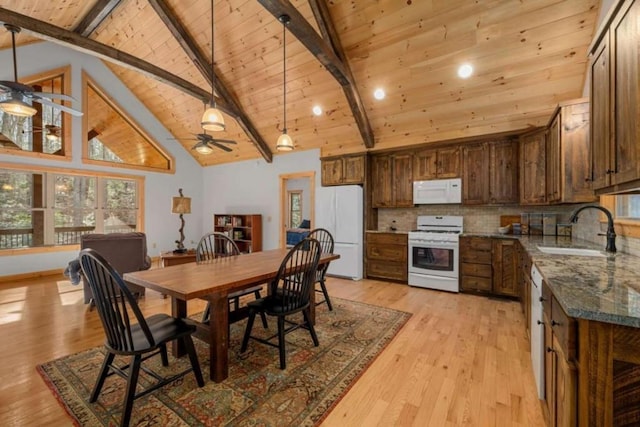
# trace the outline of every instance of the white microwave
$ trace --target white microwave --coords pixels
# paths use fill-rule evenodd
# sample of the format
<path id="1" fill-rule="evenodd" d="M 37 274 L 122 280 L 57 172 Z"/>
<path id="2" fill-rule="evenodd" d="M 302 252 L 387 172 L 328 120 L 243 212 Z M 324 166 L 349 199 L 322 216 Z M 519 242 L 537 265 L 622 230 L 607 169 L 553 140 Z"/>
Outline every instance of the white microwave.
<path id="1" fill-rule="evenodd" d="M 462 186 L 460 177 L 452 179 L 431 180 L 423 181 L 413 181 L 413 204 L 459 204 L 462 200 Z"/>

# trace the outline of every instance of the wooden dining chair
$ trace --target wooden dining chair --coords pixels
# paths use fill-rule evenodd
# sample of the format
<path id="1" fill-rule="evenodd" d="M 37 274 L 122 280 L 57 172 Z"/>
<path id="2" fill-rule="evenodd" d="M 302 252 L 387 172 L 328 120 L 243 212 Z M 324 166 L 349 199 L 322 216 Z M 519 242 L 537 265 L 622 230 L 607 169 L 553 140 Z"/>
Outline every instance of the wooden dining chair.
<path id="1" fill-rule="evenodd" d="M 237 245 L 230 237 L 223 233 L 219 232 L 211 232 L 204 235 L 200 240 L 196 249 L 196 262 L 198 263 L 219 258 L 240 255 L 240 251 Z M 228 295 L 230 306 L 230 319 L 237 321 L 242 319 L 247 316 L 237 316 L 233 313 L 240 313 L 240 297 L 245 295 L 254 294 L 256 299 L 261 298 L 262 285 L 258 285 L 253 287 L 232 293 Z M 210 316 L 210 304 L 208 303 L 203 313 L 202 320 L 203 323 L 208 323 Z M 265 314 L 261 316 L 264 328 L 269 328 Z"/>
<path id="2" fill-rule="evenodd" d="M 326 263 L 318 268 L 315 279 L 314 286 L 315 292 L 323 294 L 325 300 L 317 301 L 316 306 L 326 302 L 329 310 L 332 311 L 332 305 L 325 283 L 325 277 L 330 263 Z M 334 250 L 334 238 L 328 230 L 322 228 L 318 228 L 311 231 L 307 237 L 316 239 L 320 244 L 322 254 L 330 253 L 332 254 Z M 320 284 L 320 289 L 315 288 L 316 283 Z"/>
<path id="3" fill-rule="evenodd" d="M 98 252 L 92 249 L 85 249 L 80 252 L 80 262 L 83 273 L 90 286 L 98 313 L 106 335 L 105 347 L 107 352 L 98 377 L 89 399 L 90 404 L 96 402 L 107 377 L 115 373 L 127 380 L 123 411 L 121 417 L 120 426 L 128 426 L 132 412 L 134 400 L 178 379 L 189 372 L 193 372 L 199 387 L 205 386 L 196 352 L 191 336 L 197 329 L 183 320 L 163 313 L 153 315 L 147 318 L 143 316 L 132 293 L 120 276 Z M 142 362 L 160 353 L 162 366 L 168 366 L 167 343 L 174 340 L 181 340 L 189 356 L 191 367 L 177 374 L 165 378 L 142 365 Z M 137 393 L 136 389 L 140 368 L 156 379 L 156 383 Z M 116 355 L 132 356 L 128 366 L 116 366 L 113 362 Z"/>
<path id="4" fill-rule="evenodd" d="M 301 327 L 309 330 L 314 345 L 318 347 L 319 343 L 313 324 L 310 320 L 310 293 L 314 284 L 318 264 L 321 254 L 321 246 L 317 240 L 307 238 L 295 245 L 287 254 L 281 263 L 276 277 L 269 285 L 269 292 L 267 296 L 248 303 L 249 311 L 249 316 L 240 352 L 245 353 L 250 339 L 279 348 L 280 368 L 286 369 L 285 335 Z M 277 317 L 277 334 L 265 339 L 251 335 L 256 313 L 265 313 L 270 316 Z M 289 321 L 286 317 L 299 312 L 303 313 L 303 321 L 296 323 Z M 271 342 L 275 337 L 279 338 L 277 344 Z M 285 319 L 289 326 L 285 329 Z"/>

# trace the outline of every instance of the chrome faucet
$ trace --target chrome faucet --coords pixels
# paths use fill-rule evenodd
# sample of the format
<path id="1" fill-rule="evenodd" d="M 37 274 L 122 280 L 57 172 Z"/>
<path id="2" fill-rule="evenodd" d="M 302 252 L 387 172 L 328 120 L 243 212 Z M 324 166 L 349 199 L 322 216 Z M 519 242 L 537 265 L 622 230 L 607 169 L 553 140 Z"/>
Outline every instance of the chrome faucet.
<path id="1" fill-rule="evenodd" d="M 587 205 L 579 208 L 574 212 L 572 214 L 569 220 L 572 223 L 577 223 L 578 218 L 578 214 L 584 209 L 591 208 L 599 210 L 605 213 L 607 217 L 608 225 L 606 235 L 607 238 L 606 251 L 607 252 L 615 253 L 617 251 L 615 243 L 616 235 L 614 228 L 614 223 L 613 218 L 611 212 L 607 209 L 601 206 L 597 205 Z"/>

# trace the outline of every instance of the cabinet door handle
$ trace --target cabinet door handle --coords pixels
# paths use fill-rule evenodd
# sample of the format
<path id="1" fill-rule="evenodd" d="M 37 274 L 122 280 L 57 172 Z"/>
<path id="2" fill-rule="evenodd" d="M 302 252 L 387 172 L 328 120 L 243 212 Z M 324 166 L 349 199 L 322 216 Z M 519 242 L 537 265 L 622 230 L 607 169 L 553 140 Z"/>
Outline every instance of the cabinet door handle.
<path id="1" fill-rule="evenodd" d="M 545 298 L 541 297 L 539 297 L 539 301 L 542 302 L 546 301 L 545 300 Z"/>
<path id="2" fill-rule="evenodd" d="M 548 346 L 546 350 L 548 353 L 552 353 L 556 351 L 552 348 L 550 346 L 549 348 Z"/>
<path id="3" fill-rule="evenodd" d="M 542 321 L 538 320 L 537 323 L 538 325 L 542 325 L 545 323 Z"/>
<path id="4" fill-rule="evenodd" d="M 586 179 L 585 177 L 585 182 L 590 182 L 593 180 L 591 178 L 587 177 Z"/>
<path id="5" fill-rule="evenodd" d="M 615 172 L 615 171 L 611 169 L 607 169 L 606 172 L 606 174 L 614 174 Z"/>
<path id="6" fill-rule="evenodd" d="M 560 325 L 560 323 L 555 321 L 556 320 L 552 320 L 551 323 L 552 328 L 553 326 Z"/>

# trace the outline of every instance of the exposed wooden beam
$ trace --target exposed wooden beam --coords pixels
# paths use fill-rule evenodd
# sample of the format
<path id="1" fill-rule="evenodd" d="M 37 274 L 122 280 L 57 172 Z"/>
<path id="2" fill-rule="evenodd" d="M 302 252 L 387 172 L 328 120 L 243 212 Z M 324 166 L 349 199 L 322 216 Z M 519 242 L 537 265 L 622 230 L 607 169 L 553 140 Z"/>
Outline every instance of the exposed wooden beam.
<path id="1" fill-rule="evenodd" d="M 161 68 L 134 56 L 109 46 L 81 36 L 75 33 L 36 19 L 0 7 L 0 22 L 9 23 L 17 26 L 38 37 L 87 54 L 141 73 L 158 80 L 206 103 L 210 101 L 210 92 L 199 87 Z M 228 104 L 221 99 L 217 99 L 218 107 L 227 114 L 234 115 Z"/>
<path id="2" fill-rule="evenodd" d="M 336 53 L 333 46 L 324 40 L 288 0 L 258 0 L 259 3 L 277 19 L 284 14 L 288 15 L 291 19 L 287 27 L 294 36 L 310 51 L 341 85 L 348 101 L 366 147 L 371 149 L 374 145 L 373 133 L 357 90 L 351 73 L 345 62 Z M 325 23 L 325 31 L 330 35 L 330 30 L 333 26 L 328 24 L 330 18 L 326 10 L 326 18 L 320 13 L 321 18 Z M 310 1 L 312 8 L 314 2 Z M 314 11 L 318 20 L 318 15 Z M 337 40 L 337 36 L 333 38 Z"/>
<path id="3" fill-rule="evenodd" d="M 165 0 L 147 0 L 163 22 L 183 49 L 187 56 L 192 60 L 196 67 L 209 83 L 213 84 L 212 78 L 215 77 L 215 89 L 217 93 L 229 106 L 229 108 L 235 111 L 234 117 L 267 162 L 272 162 L 272 154 L 269 147 L 250 120 L 248 116 L 242 109 L 240 105 L 217 74 L 212 74 L 212 68 L 204 53 L 196 43 L 186 29 L 179 21 Z"/>
<path id="4" fill-rule="evenodd" d="M 373 148 L 375 143 L 373 132 L 353 76 L 337 32 L 333 23 L 325 0 L 308 0 L 321 32 L 325 40 L 330 43 L 334 52 L 342 63 L 347 74 L 350 84 L 342 86 L 344 92 L 353 114 L 366 147 Z"/>
<path id="5" fill-rule="evenodd" d="M 82 20 L 74 30 L 78 34 L 84 37 L 89 37 L 95 30 L 112 12 L 121 2 L 121 0 L 99 0 L 96 4 Z"/>

